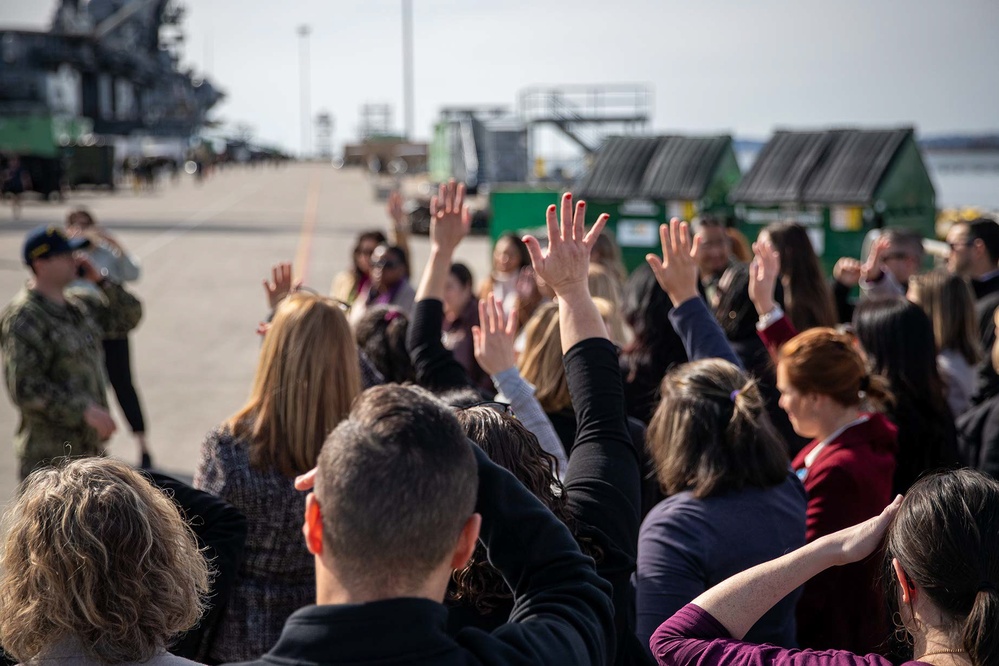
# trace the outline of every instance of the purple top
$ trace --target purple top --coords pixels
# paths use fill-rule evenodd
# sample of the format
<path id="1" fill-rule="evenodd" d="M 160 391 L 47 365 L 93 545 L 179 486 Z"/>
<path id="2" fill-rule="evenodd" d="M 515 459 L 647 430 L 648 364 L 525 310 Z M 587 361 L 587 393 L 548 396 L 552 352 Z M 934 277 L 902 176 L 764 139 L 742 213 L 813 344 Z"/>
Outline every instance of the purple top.
<path id="1" fill-rule="evenodd" d="M 664 666 L 679 666 L 683 665 L 712 666 L 716 665 L 741 666 L 893 666 L 889 660 L 877 654 L 861 656 L 846 651 L 830 650 L 819 651 L 789 649 L 768 645 L 757 645 L 734 640 L 724 626 L 710 614 L 694 604 L 687 604 L 656 630 L 650 641 L 652 652 L 658 663 Z M 907 661 L 902 666 L 924 664 L 918 661 Z"/>

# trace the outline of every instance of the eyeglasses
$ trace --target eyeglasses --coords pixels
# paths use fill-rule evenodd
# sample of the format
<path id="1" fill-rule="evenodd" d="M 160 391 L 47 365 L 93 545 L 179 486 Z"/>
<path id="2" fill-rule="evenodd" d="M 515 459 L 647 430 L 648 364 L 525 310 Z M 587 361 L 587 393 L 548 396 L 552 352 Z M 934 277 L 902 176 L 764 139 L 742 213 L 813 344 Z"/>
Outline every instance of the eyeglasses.
<path id="1" fill-rule="evenodd" d="M 300 285 L 292 290 L 292 293 L 301 292 L 305 293 L 332 301 L 342 312 L 347 313 L 350 311 L 350 305 L 338 299 L 329 297 L 308 286 Z"/>
<path id="2" fill-rule="evenodd" d="M 401 263 L 395 260 L 389 259 L 382 259 L 372 263 L 372 268 L 387 269 L 395 269 L 400 267 Z"/>
<path id="3" fill-rule="evenodd" d="M 515 416 L 512 406 L 509 404 L 496 401 L 482 401 L 476 403 L 464 406 L 451 405 L 451 407 L 457 411 L 463 411 L 477 407 L 486 407 L 510 416 Z"/>

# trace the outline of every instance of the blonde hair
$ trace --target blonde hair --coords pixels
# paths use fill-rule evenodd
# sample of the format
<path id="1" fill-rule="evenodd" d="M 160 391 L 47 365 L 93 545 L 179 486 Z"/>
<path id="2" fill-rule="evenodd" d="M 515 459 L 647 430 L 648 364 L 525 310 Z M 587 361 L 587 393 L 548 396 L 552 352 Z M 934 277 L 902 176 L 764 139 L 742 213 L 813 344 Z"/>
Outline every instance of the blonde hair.
<path id="1" fill-rule="evenodd" d="M 571 401 L 564 369 L 561 345 L 558 304 L 554 303 L 546 303 L 539 307 L 525 328 L 525 348 L 518 360 L 518 366 L 524 379 L 536 387 L 536 398 L 546 412 L 557 412 L 571 407 Z"/>
<path id="2" fill-rule="evenodd" d="M 588 281 L 590 293 L 599 310 L 602 317 L 607 322 L 611 339 L 617 346 L 625 346 L 632 338 L 620 313 L 621 304 L 623 300 L 623 286 L 606 267 L 600 264 L 590 263 L 588 271 Z"/>
<path id="3" fill-rule="evenodd" d="M 281 301 L 263 343 L 250 397 L 245 405 L 226 424 L 237 438 L 247 439 L 250 443 L 250 462 L 256 469 L 275 469 L 289 478 L 314 468 L 324 440 L 347 414 L 361 387 L 358 351 L 347 319 L 335 300 L 306 292 L 295 292 Z"/>
<path id="4" fill-rule="evenodd" d="M 123 462 L 106 458 L 84 458 L 35 471 L 25 481 L 15 502 L 4 517 L 6 533 L 0 553 L 0 641 L 5 651 L 23 662 L 33 659 L 59 639 L 75 638 L 88 657 L 105 663 L 144 662 L 165 648 L 171 638 L 195 625 L 202 613 L 209 586 L 209 570 L 192 532 L 171 500 Z"/>
<path id="5" fill-rule="evenodd" d="M 910 291 L 913 301 L 925 311 L 932 323 L 934 338 L 938 352 L 949 349 L 956 351 L 971 365 L 975 365 L 982 357 L 977 323 L 975 315 L 974 296 L 967 282 L 961 277 L 941 271 L 933 271 L 924 274 L 913 276 L 910 282 Z"/>

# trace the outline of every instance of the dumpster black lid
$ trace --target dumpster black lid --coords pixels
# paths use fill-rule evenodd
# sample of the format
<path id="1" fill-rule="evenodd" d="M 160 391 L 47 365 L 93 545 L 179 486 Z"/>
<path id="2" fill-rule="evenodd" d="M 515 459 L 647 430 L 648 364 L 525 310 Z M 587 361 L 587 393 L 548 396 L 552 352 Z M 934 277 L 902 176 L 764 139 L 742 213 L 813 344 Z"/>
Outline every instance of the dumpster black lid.
<path id="1" fill-rule="evenodd" d="M 840 129 L 821 131 L 778 131 L 764 147 L 749 171 L 728 197 L 732 203 L 758 204 L 803 203 L 865 203 L 871 201 L 898 150 L 913 133 L 912 127 L 883 130 Z"/>
<path id="2" fill-rule="evenodd" d="M 709 185 L 720 160 L 732 143 L 729 135 L 698 137 L 672 136 L 638 137 L 610 137 L 596 154 L 592 166 L 576 185 L 574 191 L 579 197 L 595 199 L 615 199 L 648 198 L 660 200 L 695 200 L 701 198 Z"/>

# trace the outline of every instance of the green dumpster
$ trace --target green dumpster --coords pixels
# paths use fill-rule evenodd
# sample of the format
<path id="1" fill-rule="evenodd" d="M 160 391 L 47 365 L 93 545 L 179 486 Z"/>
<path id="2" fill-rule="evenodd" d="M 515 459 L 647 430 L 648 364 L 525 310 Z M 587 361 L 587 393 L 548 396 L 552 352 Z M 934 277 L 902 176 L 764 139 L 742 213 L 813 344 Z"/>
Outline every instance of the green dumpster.
<path id="1" fill-rule="evenodd" d="M 765 146 L 747 174 L 729 195 L 741 232 L 753 240 L 766 225 L 776 222 L 797 222 L 806 228 L 815 250 L 828 273 L 841 256 L 860 257 L 864 237 L 870 230 L 894 226 L 914 229 L 927 238 L 935 238 L 935 190 L 921 157 L 911 128 L 877 130 L 778 131 Z"/>
<path id="2" fill-rule="evenodd" d="M 609 216 L 608 228 L 612 231 L 621 249 L 624 262 L 629 271 L 641 264 L 648 252 L 661 252 L 658 227 L 673 217 L 689 220 L 699 215 L 710 215 L 720 218 L 728 225 L 735 214 L 726 196 L 741 176 L 730 136 L 689 137 L 685 136 L 654 136 L 650 137 L 614 137 L 607 140 L 595 157 L 592 167 L 576 186 L 574 194 L 587 200 L 590 218 L 606 212 Z"/>

